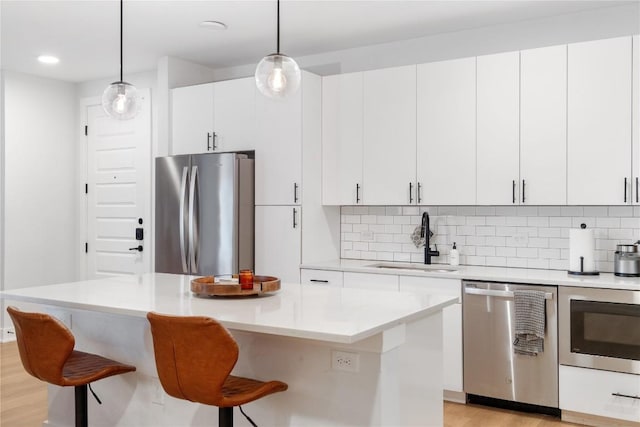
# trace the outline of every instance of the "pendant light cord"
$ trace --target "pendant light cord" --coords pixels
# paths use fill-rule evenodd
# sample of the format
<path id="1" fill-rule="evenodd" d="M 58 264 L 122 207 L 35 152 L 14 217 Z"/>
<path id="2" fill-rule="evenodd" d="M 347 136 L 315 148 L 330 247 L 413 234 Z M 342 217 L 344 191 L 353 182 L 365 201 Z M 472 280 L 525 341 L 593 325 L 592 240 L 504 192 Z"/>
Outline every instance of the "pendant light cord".
<path id="1" fill-rule="evenodd" d="M 277 0 L 277 54 L 280 54 L 280 4 L 280 0 Z"/>
<path id="2" fill-rule="evenodd" d="M 122 83 L 123 79 L 123 0 L 120 0 L 120 80 Z"/>

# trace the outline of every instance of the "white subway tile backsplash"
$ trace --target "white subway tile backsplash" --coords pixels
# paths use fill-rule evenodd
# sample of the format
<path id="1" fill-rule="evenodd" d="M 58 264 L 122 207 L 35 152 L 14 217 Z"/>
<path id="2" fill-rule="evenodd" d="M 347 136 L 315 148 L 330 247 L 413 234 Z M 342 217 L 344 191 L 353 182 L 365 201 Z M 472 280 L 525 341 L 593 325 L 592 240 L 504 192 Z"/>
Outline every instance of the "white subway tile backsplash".
<path id="1" fill-rule="evenodd" d="M 640 239 L 640 206 L 454 206 L 428 207 L 406 206 L 346 206 L 341 208 L 341 253 L 343 258 L 411 262 L 423 262 L 423 248 L 416 248 L 410 236 L 421 223 L 421 212 L 429 211 L 433 234 L 431 245 L 437 244 L 441 256 L 435 259 L 439 263 L 447 263 L 452 243 L 456 242 L 461 254 L 461 264 L 557 269 L 564 270 L 568 269 L 569 245 L 569 230 L 583 223 L 594 230 L 596 241 L 596 267 L 601 271 L 612 271 L 616 244 L 631 242 Z"/>

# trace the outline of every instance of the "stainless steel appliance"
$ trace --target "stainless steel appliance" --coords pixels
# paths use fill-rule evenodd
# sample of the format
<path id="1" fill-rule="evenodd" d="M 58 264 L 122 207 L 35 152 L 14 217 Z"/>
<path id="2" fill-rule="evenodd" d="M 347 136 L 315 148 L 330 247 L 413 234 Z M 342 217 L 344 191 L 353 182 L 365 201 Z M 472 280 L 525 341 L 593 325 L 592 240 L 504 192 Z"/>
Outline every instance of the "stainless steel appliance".
<path id="1" fill-rule="evenodd" d="M 185 155 L 156 158 L 155 247 L 155 272 L 202 275 L 220 275 L 237 273 L 241 269 L 254 269 L 254 161 L 244 154 L 232 153 L 211 153 L 196 155 Z"/>
<path id="2" fill-rule="evenodd" d="M 560 342 L 560 364 L 629 373 L 640 374 L 640 285 L 637 290 L 619 290 L 575 287 L 560 287 L 559 294 Z"/>
<path id="3" fill-rule="evenodd" d="M 502 400 L 552 408 L 558 408 L 558 367 L 557 344 L 557 287 L 553 286 L 511 284 L 506 283 L 463 281 L 464 392 L 468 394 Z M 515 290 L 536 290 L 545 292 L 545 303 L 546 317 L 545 322 L 544 351 L 534 356 L 514 353 L 515 323 L 514 294 Z"/>
<path id="4" fill-rule="evenodd" d="M 616 276 L 629 277 L 640 277 L 640 253 L 638 253 L 638 248 L 637 244 L 619 244 L 615 253 L 614 262 L 614 273 Z"/>

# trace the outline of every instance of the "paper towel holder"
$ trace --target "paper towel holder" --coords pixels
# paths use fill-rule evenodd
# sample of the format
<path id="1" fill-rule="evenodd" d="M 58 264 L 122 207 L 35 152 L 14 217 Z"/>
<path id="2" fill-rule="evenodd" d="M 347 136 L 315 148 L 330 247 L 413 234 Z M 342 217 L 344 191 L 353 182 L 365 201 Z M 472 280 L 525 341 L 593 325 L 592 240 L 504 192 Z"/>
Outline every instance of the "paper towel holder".
<path id="1" fill-rule="evenodd" d="M 569 270 L 567 274 L 574 275 L 595 276 L 601 274 L 597 271 L 584 271 L 584 257 L 580 255 L 580 271 L 573 271 Z M 587 225 L 583 222 L 580 226 L 581 229 L 586 229 Z"/>

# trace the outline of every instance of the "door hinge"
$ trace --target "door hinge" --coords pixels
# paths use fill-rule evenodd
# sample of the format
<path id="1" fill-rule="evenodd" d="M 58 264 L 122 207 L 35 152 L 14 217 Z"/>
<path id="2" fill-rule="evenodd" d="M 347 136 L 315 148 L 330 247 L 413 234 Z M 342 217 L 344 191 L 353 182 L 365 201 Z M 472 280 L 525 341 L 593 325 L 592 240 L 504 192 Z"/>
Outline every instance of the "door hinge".
<path id="1" fill-rule="evenodd" d="M 85 183 L 85 194 L 88 194 L 88 183 Z"/>
<path id="2" fill-rule="evenodd" d="M 88 136 L 88 125 L 85 125 L 84 129 L 85 135 L 86 136 Z"/>
<path id="3" fill-rule="evenodd" d="M 85 242 L 85 253 L 88 253 L 88 242 Z"/>

